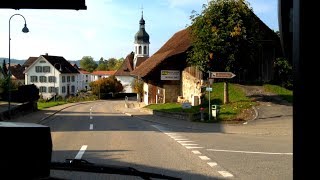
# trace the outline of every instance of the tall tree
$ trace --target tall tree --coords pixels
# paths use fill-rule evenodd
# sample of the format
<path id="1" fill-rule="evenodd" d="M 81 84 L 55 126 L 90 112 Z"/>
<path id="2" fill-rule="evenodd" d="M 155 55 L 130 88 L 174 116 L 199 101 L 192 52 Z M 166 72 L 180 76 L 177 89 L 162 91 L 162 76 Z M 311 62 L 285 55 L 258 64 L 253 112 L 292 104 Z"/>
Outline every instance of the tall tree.
<path id="1" fill-rule="evenodd" d="M 93 94 L 100 96 L 100 94 L 115 93 L 122 92 L 124 88 L 120 81 L 115 78 L 115 76 L 111 76 L 107 78 L 103 78 L 96 81 L 94 81 L 90 83 L 90 86 L 92 90 Z"/>
<path id="2" fill-rule="evenodd" d="M 192 64 L 198 66 L 201 70 L 205 72 L 209 70 L 224 71 L 233 71 L 237 68 L 240 68 L 238 59 L 249 59 L 248 57 L 252 56 L 255 48 L 257 47 L 256 41 L 258 34 L 258 29 L 257 22 L 251 9 L 245 0 L 211 0 L 208 6 L 204 5 L 202 13 L 197 15 L 194 10 L 192 15 L 190 16 L 192 23 L 190 27 L 190 31 L 192 42 L 192 48 L 188 55 L 188 61 Z"/>
<path id="3" fill-rule="evenodd" d="M 97 64 L 91 56 L 84 56 L 80 61 L 80 67 L 86 70 L 87 71 L 92 72 L 96 69 L 98 65 Z"/>

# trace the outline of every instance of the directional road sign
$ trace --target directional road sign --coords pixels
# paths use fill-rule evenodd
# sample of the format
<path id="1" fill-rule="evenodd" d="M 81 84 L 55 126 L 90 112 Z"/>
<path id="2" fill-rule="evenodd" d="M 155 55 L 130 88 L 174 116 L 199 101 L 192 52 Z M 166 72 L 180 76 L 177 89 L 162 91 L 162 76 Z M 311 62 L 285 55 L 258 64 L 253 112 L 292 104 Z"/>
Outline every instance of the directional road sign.
<path id="1" fill-rule="evenodd" d="M 231 72 L 210 72 L 210 77 L 208 78 L 227 78 L 229 79 L 235 77 L 236 75 Z"/>

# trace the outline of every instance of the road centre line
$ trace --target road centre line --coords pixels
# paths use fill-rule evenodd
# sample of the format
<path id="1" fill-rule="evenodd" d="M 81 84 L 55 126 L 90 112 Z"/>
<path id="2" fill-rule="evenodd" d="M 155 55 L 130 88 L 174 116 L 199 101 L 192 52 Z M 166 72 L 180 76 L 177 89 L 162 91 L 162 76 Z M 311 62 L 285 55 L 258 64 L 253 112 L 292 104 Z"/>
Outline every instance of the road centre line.
<path id="1" fill-rule="evenodd" d="M 230 152 L 239 153 L 254 154 L 259 154 L 274 155 L 293 155 L 293 153 L 278 153 L 266 152 L 262 152 L 246 151 L 242 151 L 228 150 L 212 149 L 207 149 L 207 151 L 211 151 L 222 152 Z"/>
<path id="2" fill-rule="evenodd" d="M 226 171 L 217 171 L 224 177 L 232 177 L 234 176 L 230 173 Z"/>
<path id="3" fill-rule="evenodd" d="M 93 128 L 93 124 L 90 124 L 90 125 L 89 129 L 92 130 Z"/>
<path id="4" fill-rule="evenodd" d="M 78 153 L 75 158 L 76 159 L 81 159 L 84 153 L 87 148 L 87 145 L 83 145 Z"/>

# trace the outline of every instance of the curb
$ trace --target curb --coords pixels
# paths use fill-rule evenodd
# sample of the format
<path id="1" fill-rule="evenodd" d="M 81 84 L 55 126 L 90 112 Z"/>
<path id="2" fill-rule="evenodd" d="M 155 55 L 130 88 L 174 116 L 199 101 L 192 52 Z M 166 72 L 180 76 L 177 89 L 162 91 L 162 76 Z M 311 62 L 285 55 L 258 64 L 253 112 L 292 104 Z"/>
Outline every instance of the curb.
<path id="1" fill-rule="evenodd" d="M 82 104 L 88 104 L 94 102 L 92 101 L 87 101 L 89 102 L 85 102 L 73 104 L 60 109 L 47 116 L 43 118 L 37 122 L 35 123 L 41 124 L 41 122 L 42 122 L 54 115 L 60 112 L 65 109 L 69 108 L 70 107 L 76 106 Z"/>
<path id="2" fill-rule="evenodd" d="M 242 124 L 246 125 L 247 124 L 251 121 L 253 121 L 257 119 L 259 115 L 259 113 L 255 106 L 252 106 L 252 108 L 255 112 L 255 117 L 254 118 L 243 123 Z"/>

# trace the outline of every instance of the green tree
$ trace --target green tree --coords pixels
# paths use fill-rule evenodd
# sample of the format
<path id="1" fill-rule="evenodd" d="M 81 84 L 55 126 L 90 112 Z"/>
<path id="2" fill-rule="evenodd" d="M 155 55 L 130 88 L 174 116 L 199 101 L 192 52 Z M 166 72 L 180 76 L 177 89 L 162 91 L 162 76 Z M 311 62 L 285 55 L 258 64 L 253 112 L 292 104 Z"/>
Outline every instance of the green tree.
<path id="1" fill-rule="evenodd" d="M 144 93 L 143 88 L 143 83 L 142 79 L 140 79 L 136 78 L 132 83 L 132 85 L 131 85 L 133 89 L 134 92 L 138 94 L 140 98 L 139 101 L 141 101 L 141 99 L 143 96 L 143 91 Z"/>
<path id="2" fill-rule="evenodd" d="M 208 6 L 203 5 L 203 10 L 201 14 L 196 14 L 195 10 L 190 17 L 192 23 L 190 27 L 189 26 L 192 42 L 192 48 L 188 54 L 188 61 L 189 63 L 198 67 L 204 72 L 209 70 L 224 71 L 235 71 L 234 68 L 240 68 L 238 60 L 244 57 L 246 57 L 241 59 L 249 59 L 248 57 L 252 56 L 257 45 L 256 40 L 258 37 L 258 29 L 257 22 L 253 13 L 247 2 L 244 0 L 211 0 Z"/>
<path id="3" fill-rule="evenodd" d="M 275 67 L 274 73 L 275 71 L 275 83 L 280 85 L 288 89 L 292 89 L 293 87 L 293 71 L 292 67 L 286 58 L 277 58 L 274 64 L 275 65 L 274 69 Z"/>
<path id="4" fill-rule="evenodd" d="M 96 69 L 98 65 L 97 64 L 91 56 L 84 56 L 80 61 L 80 67 L 86 70 L 87 71 L 92 72 Z"/>
<path id="5" fill-rule="evenodd" d="M 96 81 L 91 82 L 90 85 L 90 86 L 92 90 L 93 94 L 98 96 L 102 94 L 113 93 L 113 94 L 116 93 L 122 92 L 124 88 L 120 81 L 115 78 L 115 76 L 111 76 L 107 78 L 103 78 Z"/>

